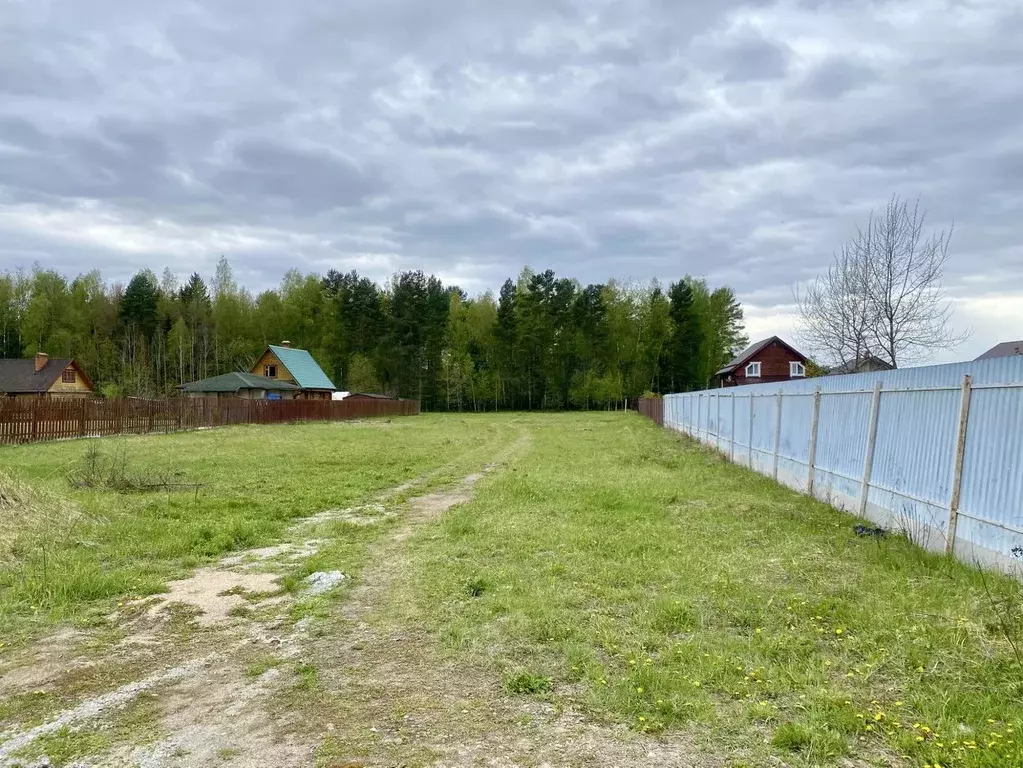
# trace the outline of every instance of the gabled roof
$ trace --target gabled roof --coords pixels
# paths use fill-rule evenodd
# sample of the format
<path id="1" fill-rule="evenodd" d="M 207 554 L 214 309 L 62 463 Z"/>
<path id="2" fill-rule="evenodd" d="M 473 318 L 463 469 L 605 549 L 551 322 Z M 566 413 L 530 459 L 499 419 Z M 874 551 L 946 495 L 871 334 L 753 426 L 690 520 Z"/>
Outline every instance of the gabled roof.
<path id="1" fill-rule="evenodd" d="M 18 394 L 37 393 L 44 393 L 48 391 L 67 367 L 73 365 L 92 390 L 93 384 L 73 359 L 50 359 L 37 373 L 35 369 L 35 358 L 32 359 L 0 359 L 0 393 Z"/>
<path id="2" fill-rule="evenodd" d="M 1023 355 L 1023 340 L 1018 341 L 1009 341 L 1000 343 L 976 358 L 977 361 L 982 360 L 1019 355 Z"/>
<path id="3" fill-rule="evenodd" d="M 836 375 L 866 372 L 872 372 L 888 370 L 892 370 L 895 368 L 890 363 L 871 354 L 869 354 L 857 360 L 852 360 L 838 365 L 828 369 L 827 375 Z"/>
<path id="4" fill-rule="evenodd" d="M 312 389 L 337 390 L 334 385 L 307 350 L 281 346 L 270 345 L 269 349 L 285 367 L 302 389 Z"/>
<path id="5" fill-rule="evenodd" d="M 184 384 L 178 388 L 185 392 L 202 393 L 230 393 L 248 389 L 254 389 L 276 391 L 289 391 L 300 390 L 300 387 L 291 383 L 249 373 L 239 372 L 232 372 L 225 374 Z"/>
<path id="6" fill-rule="evenodd" d="M 716 376 L 728 374 L 741 366 L 772 343 L 777 343 L 791 351 L 795 355 L 804 362 L 808 359 L 800 352 L 783 340 L 776 336 L 773 336 L 768 338 L 754 343 L 741 352 L 735 357 L 723 368 L 715 373 Z"/>

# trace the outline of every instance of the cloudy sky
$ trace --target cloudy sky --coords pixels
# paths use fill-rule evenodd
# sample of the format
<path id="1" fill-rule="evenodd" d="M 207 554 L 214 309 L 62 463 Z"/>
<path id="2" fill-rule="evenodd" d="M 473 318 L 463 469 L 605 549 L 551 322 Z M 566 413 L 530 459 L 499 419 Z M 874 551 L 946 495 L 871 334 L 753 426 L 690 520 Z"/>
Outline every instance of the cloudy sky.
<path id="1" fill-rule="evenodd" d="M 381 281 L 398 269 L 423 268 L 472 292 L 496 288 L 525 264 L 594 283 L 611 277 L 670 280 L 688 272 L 734 288 L 747 309 L 749 335 L 792 334 L 792 286 L 817 274 L 870 211 L 895 194 L 922 198 L 934 226 L 957 226 L 946 284 L 956 303 L 956 326 L 973 328 L 972 340 L 939 361 L 971 356 L 1002 339 L 1023 337 L 1023 4 L 1020 0 L 784 1 L 684 0 L 344 0 L 208 0 L 159 3 L 130 0 L 0 0 L 0 269 L 37 264 L 72 274 L 99 267 L 109 280 L 124 280 L 141 267 L 210 273 L 220 253 L 229 256 L 239 280 L 254 290 L 274 286 L 285 270 L 355 269 Z"/>

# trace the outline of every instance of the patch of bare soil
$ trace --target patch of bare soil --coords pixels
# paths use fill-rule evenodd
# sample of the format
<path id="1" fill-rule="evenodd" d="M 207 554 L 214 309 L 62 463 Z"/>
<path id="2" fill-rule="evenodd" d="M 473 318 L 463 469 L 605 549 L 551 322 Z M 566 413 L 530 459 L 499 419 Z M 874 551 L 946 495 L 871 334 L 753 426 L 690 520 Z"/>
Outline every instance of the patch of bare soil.
<path id="1" fill-rule="evenodd" d="M 69 628 L 60 631 L 5 659 L 0 670 L 0 697 L 31 689 L 36 689 L 67 673 L 69 664 L 74 662 L 78 645 L 84 637 L 83 633 Z M 78 666 L 87 662 L 78 660 Z"/>
<path id="2" fill-rule="evenodd" d="M 233 609 L 248 605 L 247 596 L 274 596 L 262 601 L 277 600 L 276 596 L 281 590 L 274 573 L 243 573 L 215 568 L 203 568 L 196 571 L 187 579 L 169 582 L 164 602 L 154 605 L 149 612 L 153 617 L 168 604 L 186 605 L 196 609 L 196 621 L 201 626 L 208 626 L 229 620 Z"/>

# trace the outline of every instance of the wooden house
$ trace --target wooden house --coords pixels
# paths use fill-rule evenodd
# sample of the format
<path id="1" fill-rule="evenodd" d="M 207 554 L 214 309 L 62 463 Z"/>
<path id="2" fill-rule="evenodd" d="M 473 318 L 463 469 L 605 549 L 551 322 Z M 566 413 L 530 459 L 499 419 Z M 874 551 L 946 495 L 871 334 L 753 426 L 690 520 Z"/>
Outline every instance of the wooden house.
<path id="1" fill-rule="evenodd" d="M 777 336 L 773 336 L 750 345 L 714 375 L 722 388 L 749 384 L 779 382 L 806 377 L 807 357 Z"/>
<path id="2" fill-rule="evenodd" d="M 324 399 L 329 400 L 336 387 L 307 350 L 292 348 L 289 341 L 282 341 L 280 345 L 270 345 L 249 371 L 253 374 L 262 376 L 272 380 L 281 381 L 296 385 L 301 390 L 294 395 L 299 399 Z"/>
<path id="3" fill-rule="evenodd" d="M 0 359 L 0 397 L 33 398 L 84 398 L 96 396 L 93 383 L 73 358 L 50 359 L 47 354 L 40 352 L 30 359 Z"/>

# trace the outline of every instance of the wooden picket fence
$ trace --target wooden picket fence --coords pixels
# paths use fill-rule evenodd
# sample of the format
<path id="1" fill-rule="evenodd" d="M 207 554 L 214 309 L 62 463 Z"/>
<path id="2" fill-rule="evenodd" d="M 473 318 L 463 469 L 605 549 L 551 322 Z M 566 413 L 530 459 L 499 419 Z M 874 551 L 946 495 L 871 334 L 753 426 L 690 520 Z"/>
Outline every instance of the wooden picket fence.
<path id="1" fill-rule="evenodd" d="M 159 400 L 135 399 L 53 399 L 43 398 L 21 399 L 0 399 L 0 444 L 20 443 L 110 435 L 160 433 L 243 424 L 279 424 L 306 421 L 339 421 L 369 418 L 419 415 L 419 401 L 404 399 L 346 400 L 283 400 L 277 401 L 205 398 L 201 399 L 179 398 Z"/>

